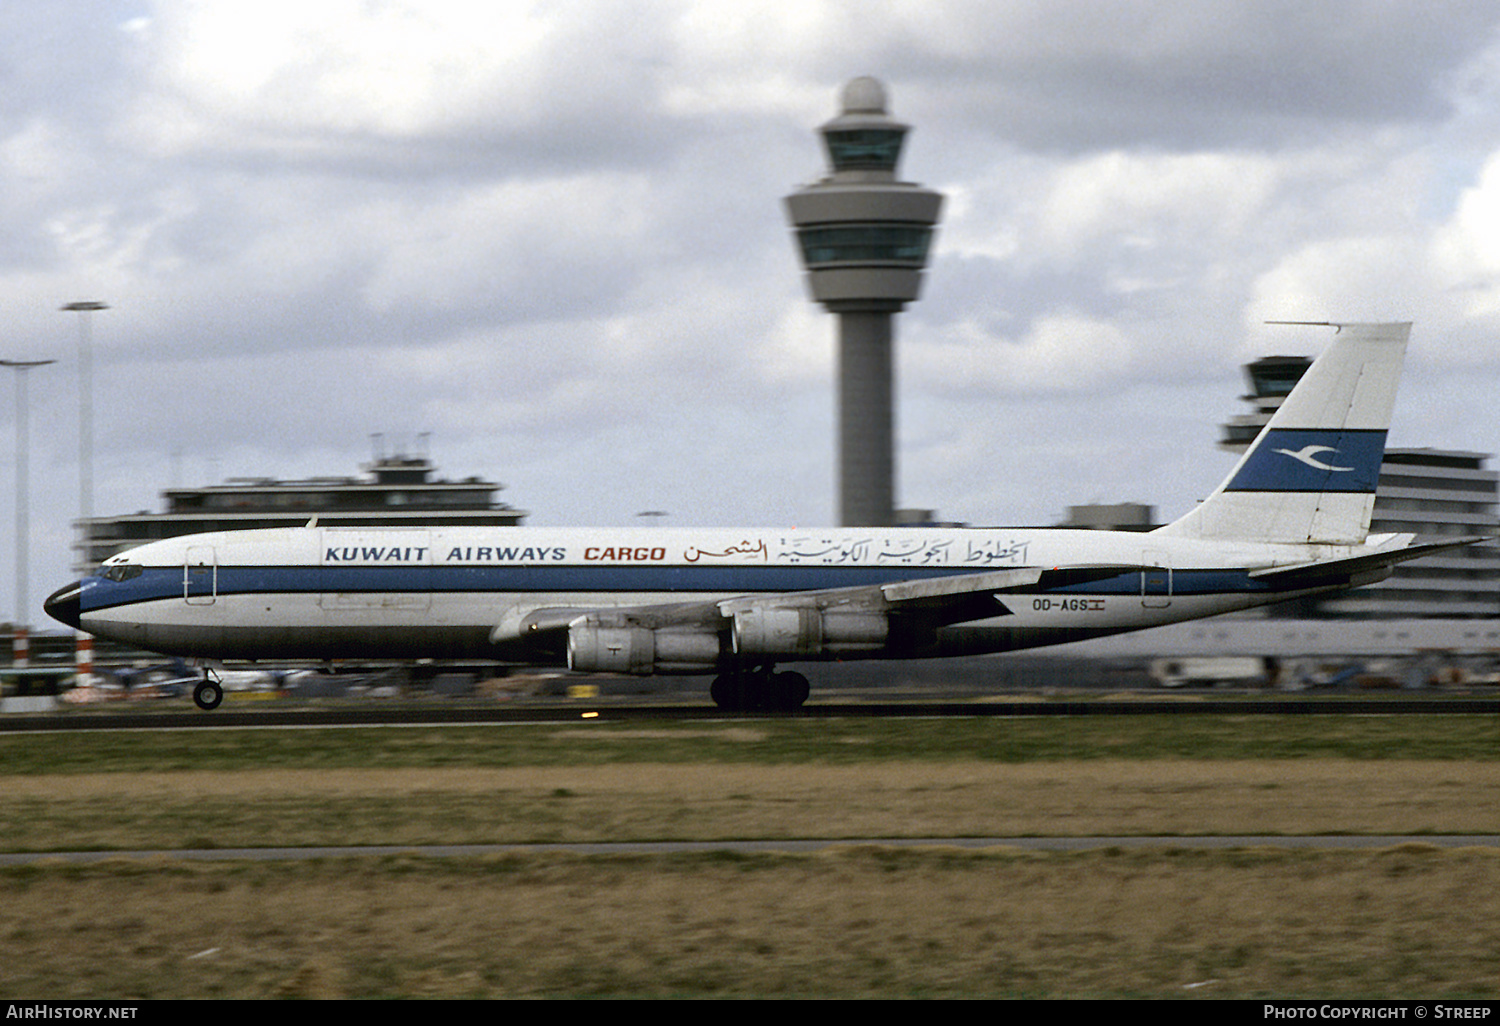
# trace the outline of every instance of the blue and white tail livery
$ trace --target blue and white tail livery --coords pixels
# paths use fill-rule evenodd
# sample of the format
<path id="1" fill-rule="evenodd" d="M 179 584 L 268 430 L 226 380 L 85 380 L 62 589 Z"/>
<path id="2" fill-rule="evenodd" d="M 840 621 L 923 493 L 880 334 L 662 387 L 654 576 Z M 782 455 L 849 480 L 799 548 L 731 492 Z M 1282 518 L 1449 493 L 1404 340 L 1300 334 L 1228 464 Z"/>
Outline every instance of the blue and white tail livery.
<path id="1" fill-rule="evenodd" d="M 567 666 L 578 672 L 714 675 L 710 694 L 720 706 L 736 709 L 795 708 L 810 692 L 804 675 L 774 668 L 790 663 L 976 655 L 1048 645 L 1188 620 L 1371 583 L 1389 574 L 1391 565 L 1456 544 L 1414 545 L 1412 535 L 1366 537 L 1409 324 L 1344 324 L 1218 490 L 1180 520 L 1149 533 L 1018 528 L 630 529 L 307 527 L 207 534 L 159 541 L 110 557 L 95 574 L 59 590 L 46 601 L 47 613 L 71 626 L 136 647 L 210 660 L 393 660 L 420 658 Z M 206 709 L 216 705 L 222 693 L 206 675 L 195 696 Z"/>
<path id="2" fill-rule="evenodd" d="M 1411 324 L 1339 324 L 1335 342 L 1308 370 L 1224 482 L 1205 502 L 1180 520 L 1157 533 L 1165 536 L 1296 543 L 1357 544 L 1366 538 L 1400 373 Z"/>

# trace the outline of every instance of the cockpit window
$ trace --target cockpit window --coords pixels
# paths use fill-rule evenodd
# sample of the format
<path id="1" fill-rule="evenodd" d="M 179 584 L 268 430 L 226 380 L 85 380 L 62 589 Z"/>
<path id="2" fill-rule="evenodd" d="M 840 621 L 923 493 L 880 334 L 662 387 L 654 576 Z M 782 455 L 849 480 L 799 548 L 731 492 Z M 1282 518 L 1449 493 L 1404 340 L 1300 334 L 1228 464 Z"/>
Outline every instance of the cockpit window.
<path id="1" fill-rule="evenodd" d="M 114 582 L 122 582 L 140 575 L 143 571 L 143 567 L 139 564 L 125 563 L 120 563 L 101 568 L 102 576 Z"/>

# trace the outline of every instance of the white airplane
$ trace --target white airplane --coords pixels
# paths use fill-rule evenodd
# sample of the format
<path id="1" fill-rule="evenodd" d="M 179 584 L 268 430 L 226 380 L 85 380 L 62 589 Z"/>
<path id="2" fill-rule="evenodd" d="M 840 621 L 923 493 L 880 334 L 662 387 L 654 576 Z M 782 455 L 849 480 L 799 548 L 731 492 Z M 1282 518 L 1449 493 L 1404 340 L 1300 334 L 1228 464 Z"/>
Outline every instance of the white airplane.
<path id="1" fill-rule="evenodd" d="M 44 604 L 51 617 L 94 635 L 148 650 L 209 660 L 461 659 L 568 666 L 571 670 L 636 674 L 716 674 L 710 696 L 724 709 L 794 709 L 808 698 L 808 679 L 775 665 L 810 661 L 965 656 L 1050 645 L 1235 611 L 1382 580 L 1394 564 L 1479 539 L 1415 545 L 1413 534 L 1366 537 L 1409 324 L 1344 324 L 1219 488 L 1183 518 L 1148 533 L 1054 529 L 825 528 L 813 530 L 464 528 L 298 528 L 209 533 L 158 541 L 112 556 L 92 575 L 56 591 Z M 206 673 L 194 696 L 204 709 L 218 705 L 223 691 Z"/>

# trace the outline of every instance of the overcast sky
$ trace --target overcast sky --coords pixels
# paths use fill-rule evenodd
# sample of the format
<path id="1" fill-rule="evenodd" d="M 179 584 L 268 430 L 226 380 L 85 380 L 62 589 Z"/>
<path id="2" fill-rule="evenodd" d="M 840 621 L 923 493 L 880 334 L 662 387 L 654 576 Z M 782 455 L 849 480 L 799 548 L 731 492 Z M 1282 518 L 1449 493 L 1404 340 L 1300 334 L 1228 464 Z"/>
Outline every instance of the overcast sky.
<path id="1" fill-rule="evenodd" d="M 56 358 L 31 378 L 31 607 L 70 578 L 70 522 L 79 509 L 77 322 L 59 306 L 83 298 L 111 304 L 95 318 L 95 513 L 161 509 L 159 490 L 244 476 L 347 476 L 372 455 L 371 433 L 424 445 L 445 476 L 494 478 L 534 525 L 635 525 L 642 510 L 668 510 L 668 525 L 826 525 L 835 519 L 833 319 L 809 301 L 780 200 L 825 172 L 816 134 L 849 77 L 872 74 L 887 84 L 893 116 L 911 124 L 901 175 L 947 194 L 923 297 L 898 319 L 898 502 L 976 524 L 1053 524 L 1072 503 L 1140 500 L 1175 518 L 1218 483 L 1231 458 L 1214 447 L 1220 421 L 1243 409 L 1241 363 L 1264 354 L 1318 352 L 1327 330 L 1264 327 L 1265 319 L 1412 320 L 1416 327 L 1390 444 L 1500 451 L 1500 12 L 1489 2 L 1107 2 L 690 0 L 260 0 L 0 0 L 0 358 Z M 14 382 L 0 380 L 0 619 L 14 611 Z"/>

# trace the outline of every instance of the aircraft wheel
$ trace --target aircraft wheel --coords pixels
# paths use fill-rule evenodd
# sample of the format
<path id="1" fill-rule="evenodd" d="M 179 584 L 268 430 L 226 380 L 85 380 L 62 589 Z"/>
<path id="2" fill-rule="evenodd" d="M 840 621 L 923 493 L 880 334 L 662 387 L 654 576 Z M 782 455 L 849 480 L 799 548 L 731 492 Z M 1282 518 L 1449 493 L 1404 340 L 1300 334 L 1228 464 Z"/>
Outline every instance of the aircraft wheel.
<path id="1" fill-rule="evenodd" d="M 710 696 L 716 706 L 725 711 L 741 711 L 745 708 L 742 678 L 736 674 L 724 674 L 715 678 L 711 685 Z"/>
<path id="2" fill-rule="evenodd" d="M 810 694 L 810 683 L 804 675 L 791 671 L 775 674 L 771 680 L 772 707 L 790 711 L 801 707 L 807 700 Z"/>
<path id="3" fill-rule="evenodd" d="M 205 680 L 196 685 L 193 694 L 195 704 L 202 710 L 209 711 L 217 708 L 223 700 L 223 690 L 221 686 L 212 681 Z"/>
<path id="4" fill-rule="evenodd" d="M 721 710 L 741 712 L 770 712 L 795 710 L 805 703 L 810 693 L 810 685 L 806 677 L 796 672 L 769 673 L 765 672 L 748 673 L 726 673 L 715 678 L 710 689 L 710 697 Z"/>

